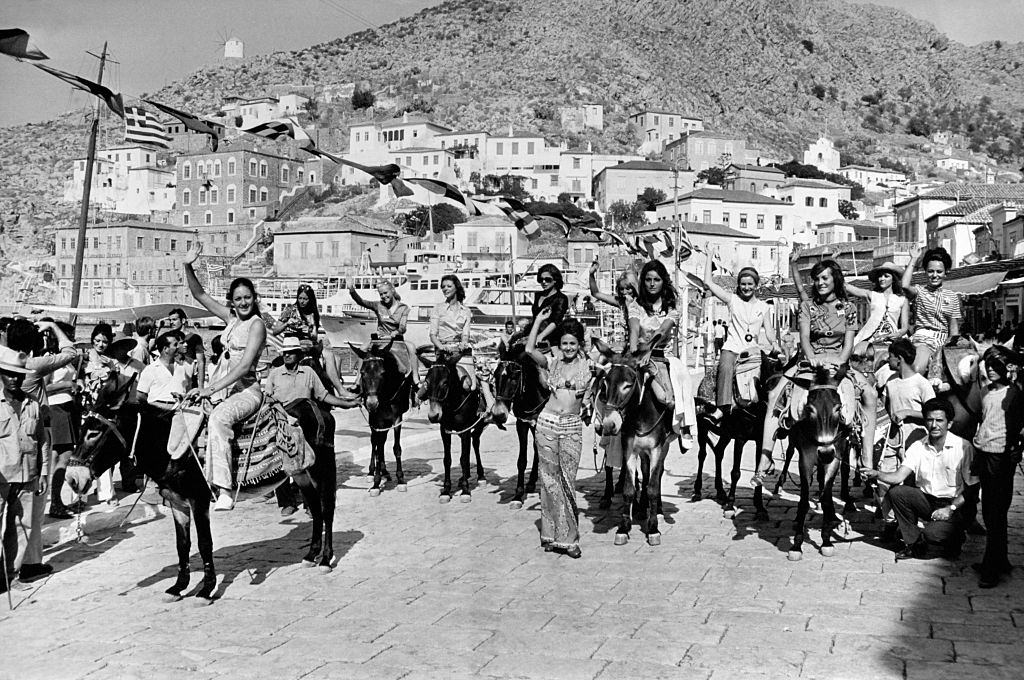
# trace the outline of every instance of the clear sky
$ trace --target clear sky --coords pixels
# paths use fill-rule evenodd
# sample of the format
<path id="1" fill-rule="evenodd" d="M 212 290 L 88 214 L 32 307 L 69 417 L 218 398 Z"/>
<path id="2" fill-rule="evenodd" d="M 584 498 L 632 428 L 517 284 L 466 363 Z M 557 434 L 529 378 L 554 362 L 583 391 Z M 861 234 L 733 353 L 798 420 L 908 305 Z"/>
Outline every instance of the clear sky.
<path id="1" fill-rule="evenodd" d="M 86 49 L 98 53 L 106 39 L 112 55 L 120 64 L 112 64 L 103 81 L 128 94 L 150 92 L 220 58 L 223 40 L 232 35 L 244 40 L 247 55 L 298 49 L 405 16 L 441 0 L 5 0 L 0 26 L 23 28 L 32 34 L 40 48 L 51 57 L 51 66 L 94 79 L 98 61 L 85 54 Z M 1024 32 L 1024 0 L 871 0 L 876 4 L 894 5 L 931 22 L 954 39 L 968 44 L 997 39 L 1016 42 Z M 0 100 L 0 126 L 51 119 L 90 100 L 87 94 L 73 93 L 68 85 L 23 63 L 0 56 L 0 81 L 4 95 Z"/>

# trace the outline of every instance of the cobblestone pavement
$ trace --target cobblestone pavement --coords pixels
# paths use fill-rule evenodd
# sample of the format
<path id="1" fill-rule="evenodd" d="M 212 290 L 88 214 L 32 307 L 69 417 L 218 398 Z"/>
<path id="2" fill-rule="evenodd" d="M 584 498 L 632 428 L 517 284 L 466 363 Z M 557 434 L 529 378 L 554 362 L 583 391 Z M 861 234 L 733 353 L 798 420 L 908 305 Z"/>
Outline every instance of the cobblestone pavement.
<path id="1" fill-rule="evenodd" d="M 364 425 L 357 412 L 339 417 L 338 447 L 341 479 L 335 525 L 336 569 L 327 576 L 298 565 L 310 529 L 303 512 L 282 520 L 274 503 L 247 502 L 214 518 L 215 557 L 220 578 L 219 599 L 209 607 L 160 601 L 175 572 L 172 522 L 160 506 L 139 505 L 124 530 L 114 531 L 128 507 L 87 515 L 88 545 L 64 540 L 74 533 L 68 521 L 47 526 L 48 560 L 57 570 L 49 579 L 14 593 L 13 613 L 0 596 L 0 678 L 175 678 L 419 678 L 424 677 L 649 678 L 1019 678 L 1024 659 L 1024 593 L 1019 575 L 993 590 L 980 591 L 969 565 L 979 557 L 984 538 L 971 537 L 961 558 L 894 563 L 893 553 L 858 531 L 870 526 L 871 512 L 859 512 L 833 558 L 823 558 L 814 548 L 820 516 L 811 518 L 811 540 L 800 563 L 785 559 L 796 500 L 790 495 L 772 501 L 770 523 L 754 522 L 749 489 L 741 485 L 739 516 L 727 520 L 714 500 L 689 501 L 697 459 L 673 449 L 666 474 L 662 546 L 649 547 L 636 527 L 627 547 L 613 546 L 614 517 L 596 508 L 602 484 L 587 446 L 579 479 L 583 559 L 543 553 L 538 540 L 539 508 L 535 495 L 519 512 L 508 508 L 514 482 L 515 432 L 486 431 L 483 443 L 487 482 L 475 488 L 472 503 L 437 503 L 440 444 L 434 429 L 416 418 L 406 427 L 404 448 L 409 492 L 387 491 L 377 499 L 366 494 Z M 1023 564 L 1024 509 L 1019 478 L 1011 520 L 1011 561 Z M 194 584 L 200 579 L 198 556 L 194 556 Z"/>

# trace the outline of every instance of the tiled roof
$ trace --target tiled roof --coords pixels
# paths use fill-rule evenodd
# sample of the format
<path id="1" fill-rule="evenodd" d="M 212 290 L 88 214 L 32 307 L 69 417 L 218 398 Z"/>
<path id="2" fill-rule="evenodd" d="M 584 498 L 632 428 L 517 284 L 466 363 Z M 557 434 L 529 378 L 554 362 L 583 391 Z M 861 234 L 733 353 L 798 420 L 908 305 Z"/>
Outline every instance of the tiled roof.
<path id="1" fill-rule="evenodd" d="M 742 170 L 764 172 L 785 175 L 785 171 L 782 170 L 773 166 L 763 166 L 748 164 L 734 164 L 729 167 L 734 167 Z"/>
<path id="2" fill-rule="evenodd" d="M 964 201 L 977 198 L 996 199 L 1017 199 L 1024 200 L 1024 183 L 1008 184 L 985 184 L 949 183 L 926 192 L 915 198 L 945 200 L 957 200 Z"/>
<path id="3" fill-rule="evenodd" d="M 753 240 L 758 240 L 756 236 L 732 229 L 725 225 L 708 223 L 681 221 L 681 226 L 689 234 Z M 673 220 L 663 219 L 658 221 L 626 230 L 632 233 L 643 233 L 666 230 L 674 234 Z"/>
<path id="4" fill-rule="evenodd" d="M 815 188 L 820 189 L 850 189 L 848 187 L 825 180 L 801 178 L 792 178 L 778 188 L 781 189 L 791 187 Z"/>
<path id="5" fill-rule="evenodd" d="M 347 215 L 339 217 L 307 217 L 288 223 L 274 233 L 276 234 L 319 233 L 349 233 L 356 232 L 384 236 L 394 235 L 398 232 L 395 226 L 387 222 L 370 218 Z"/>
<path id="6" fill-rule="evenodd" d="M 765 204 L 772 205 L 789 205 L 783 202 L 773 198 L 748 191 L 702 188 L 679 196 L 679 200 L 693 199 L 720 200 L 724 202 Z M 657 204 L 662 205 L 670 204 L 674 201 L 670 199 Z"/>
<path id="7" fill-rule="evenodd" d="M 672 166 L 661 162 L 651 161 L 629 161 L 604 168 L 601 172 L 616 170 L 662 171 L 672 171 Z"/>
<path id="8" fill-rule="evenodd" d="M 485 130 L 457 130 L 438 134 L 434 137 L 447 136 L 467 135 L 486 134 L 490 134 Z"/>
<path id="9" fill-rule="evenodd" d="M 839 171 L 855 169 L 858 170 L 862 170 L 870 172 L 888 174 L 905 175 L 905 173 L 899 171 L 886 168 L 860 165 L 847 165 L 839 167 Z"/>

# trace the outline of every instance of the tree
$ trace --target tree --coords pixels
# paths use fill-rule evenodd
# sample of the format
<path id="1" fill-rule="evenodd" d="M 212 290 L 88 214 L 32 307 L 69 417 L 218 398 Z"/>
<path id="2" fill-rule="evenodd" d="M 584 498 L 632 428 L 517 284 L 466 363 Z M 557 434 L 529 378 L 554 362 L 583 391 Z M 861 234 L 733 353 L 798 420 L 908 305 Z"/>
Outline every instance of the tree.
<path id="1" fill-rule="evenodd" d="M 718 167 L 712 167 L 699 172 L 697 176 L 698 180 L 702 181 L 708 184 L 715 185 L 720 185 L 724 184 L 725 174 L 725 169 Z"/>
<path id="2" fill-rule="evenodd" d="M 859 214 L 856 210 L 852 202 L 841 198 L 838 205 L 838 210 L 844 219 L 853 220 L 859 219 Z"/>
<path id="3" fill-rule="evenodd" d="M 644 205 L 646 210 L 654 210 L 656 205 L 663 202 L 667 199 L 666 193 L 659 189 L 652 187 L 648 187 L 638 196 L 638 202 Z"/>
<path id="4" fill-rule="evenodd" d="M 429 235 L 431 214 L 433 218 L 433 230 L 438 233 L 452 230 L 455 224 L 466 222 L 466 216 L 462 211 L 450 204 L 443 203 L 430 206 L 420 206 L 406 215 L 402 225 L 408 234 L 423 238 Z"/>
<path id="5" fill-rule="evenodd" d="M 373 92 L 369 90 L 359 89 L 355 89 L 351 98 L 351 104 L 354 110 L 359 110 L 369 108 L 375 104 L 376 98 Z"/>
<path id="6" fill-rule="evenodd" d="M 483 195 L 496 195 L 507 196 L 525 202 L 531 201 L 532 197 L 525 188 L 527 178 L 523 176 L 507 174 L 503 175 L 484 175 L 482 179 L 482 185 L 478 188 Z"/>
<path id="7" fill-rule="evenodd" d="M 645 206 L 638 201 L 633 203 L 628 203 L 622 200 L 612 203 L 609 207 L 608 214 L 612 222 L 616 228 L 621 229 L 641 226 L 646 223 Z"/>

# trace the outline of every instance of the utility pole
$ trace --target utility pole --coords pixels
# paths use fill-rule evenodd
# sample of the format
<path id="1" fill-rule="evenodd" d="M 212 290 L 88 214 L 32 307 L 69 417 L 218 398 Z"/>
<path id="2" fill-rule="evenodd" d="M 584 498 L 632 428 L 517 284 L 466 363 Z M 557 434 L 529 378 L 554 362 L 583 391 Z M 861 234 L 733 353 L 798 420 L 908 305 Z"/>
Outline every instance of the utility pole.
<path id="1" fill-rule="evenodd" d="M 84 253 L 86 242 L 86 232 L 89 214 L 89 204 L 91 192 L 91 186 L 95 157 L 100 110 L 100 104 L 97 100 L 94 109 L 94 115 L 90 131 L 85 171 L 83 196 L 79 222 L 78 234 L 76 248 L 71 301 L 71 307 L 75 308 L 79 305 L 84 262 Z M 100 60 L 97 83 L 102 84 L 103 73 L 107 57 L 107 42 L 105 42 L 100 56 Z M 71 320 L 73 324 L 75 315 L 71 314 Z"/>

